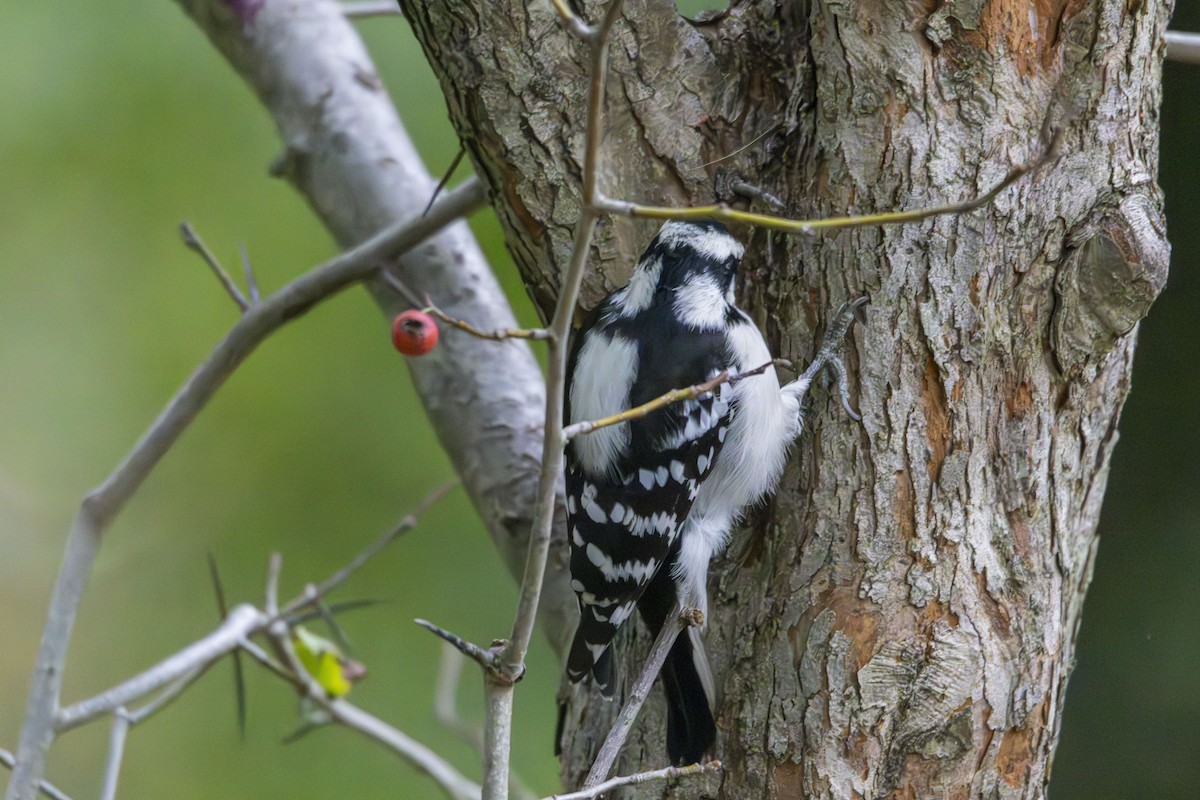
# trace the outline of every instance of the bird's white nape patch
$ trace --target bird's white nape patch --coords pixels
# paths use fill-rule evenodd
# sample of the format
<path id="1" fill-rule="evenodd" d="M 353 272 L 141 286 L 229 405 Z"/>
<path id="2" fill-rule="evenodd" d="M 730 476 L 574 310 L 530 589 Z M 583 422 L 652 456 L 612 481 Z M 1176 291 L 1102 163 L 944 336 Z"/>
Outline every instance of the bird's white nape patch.
<path id="1" fill-rule="evenodd" d="M 571 418 L 569 424 L 599 419 L 626 410 L 630 404 L 629 397 L 638 362 L 636 343 L 617 335 L 610 336 L 593 332 L 586 340 L 580 349 L 570 388 Z M 628 423 L 622 423 L 579 436 L 572 440 L 575 455 L 586 472 L 597 479 L 602 476 L 615 477 L 616 460 L 628 445 L 630 435 Z"/>
<path id="2" fill-rule="evenodd" d="M 692 223 L 681 221 L 667 221 L 661 228 L 656 238 L 657 242 L 669 246 L 690 248 L 700 255 L 722 261 L 731 258 L 741 259 L 744 253 L 744 246 L 725 230 L 706 228 Z"/>
<path id="3" fill-rule="evenodd" d="M 617 307 L 619 316 L 626 317 L 634 316 L 648 309 L 652 303 L 662 270 L 661 258 L 656 257 L 639 263 L 626 287 L 615 294 L 613 298 L 614 305 Z"/>

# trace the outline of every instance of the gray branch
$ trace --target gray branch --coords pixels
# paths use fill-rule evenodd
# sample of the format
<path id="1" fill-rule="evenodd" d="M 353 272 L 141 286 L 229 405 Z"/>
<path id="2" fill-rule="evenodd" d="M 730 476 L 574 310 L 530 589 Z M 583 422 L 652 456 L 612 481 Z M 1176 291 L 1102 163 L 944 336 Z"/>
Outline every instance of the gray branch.
<path id="1" fill-rule="evenodd" d="M 1167 47 L 1166 56 L 1168 60 L 1192 64 L 1200 64 L 1200 34 L 1191 32 L 1167 31 L 1165 35 Z"/>
<path id="2" fill-rule="evenodd" d="M 423 211 L 436 183 L 424 168 L 357 33 L 335 0 L 265 4 L 248 24 L 236 16 L 224 0 L 180 0 L 184 8 L 259 97 L 277 125 L 285 149 L 272 169 L 300 190 L 340 244 L 349 246 L 396 218 Z M 519 578 L 523 571 L 541 456 L 544 392 L 542 375 L 525 342 L 484 342 L 458 331 L 447 330 L 435 352 L 409 362 L 412 378 L 435 431 L 513 576 Z M 486 330 L 518 327 L 509 305 L 465 223 L 453 227 L 389 266 L 391 272 L 420 295 L 428 294 L 441 309 Z M 539 619 L 555 650 L 563 651 L 577 612 L 567 576 L 561 511 Z M 376 301 L 390 317 L 408 304 L 381 280 L 368 285 Z"/>

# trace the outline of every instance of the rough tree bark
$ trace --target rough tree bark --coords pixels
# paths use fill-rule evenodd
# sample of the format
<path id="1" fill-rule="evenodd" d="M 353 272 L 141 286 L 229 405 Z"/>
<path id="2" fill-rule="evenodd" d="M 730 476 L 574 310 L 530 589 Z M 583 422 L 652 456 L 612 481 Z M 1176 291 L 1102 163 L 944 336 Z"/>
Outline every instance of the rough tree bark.
<path id="1" fill-rule="evenodd" d="M 676 787 L 673 797 L 1042 797 L 1047 786 L 1084 593 L 1091 574 L 1097 518 L 1129 376 L 1136 326 L 1164 282 L 1168 250 L 1155 178 L 1162 33 L 1171 5 L 1127 0 L 1052 0 L 739 2 L 704 23 L 683 20 L 667 0 L 631 0 L 613 43 L 603 186 L 612 197 L 681 205 L 731 199 L 726 187 L 741 178 L 780 197 L 795 218 L 872 212 L 966 199 L 989 188 L 1013 165 L 1035 157 L 1051 129 L 1062 130 L 1062 158 L 977 212 L 903 227 L 849 231 L 810 239 L 740 229 L 749 246 L 742 293 L 781 356 L 805 361 L 829 308 L 857 294 L 870 296 L 869 322 L 855 333 L 850 363 L 864 422 L 855 425 L 821 392 L 777 497 L 745 526 L 713 572 L 707 638 L 723 697 L 718 713 L 724 782 Z M 586 61 L 584 49 L 561 29 L 548 3 L 519 0 L 400 0 L 444 88 L 451 116 L 494 201 L 531 294 L 543 312 L 550 307 L 577 211 Z M 614 219 L 598 231 L 585 303 L 622 282 L 655 224 Z M 575 695 L 562 771 L 570 785 L 578 779 L 617 708 L 592 696 Z M 664 764 L 661 708 L 651 707 L 618 769 L 627 772 Z M 624 650 L 627 677 L 644 651 L 640 644 Z"/>

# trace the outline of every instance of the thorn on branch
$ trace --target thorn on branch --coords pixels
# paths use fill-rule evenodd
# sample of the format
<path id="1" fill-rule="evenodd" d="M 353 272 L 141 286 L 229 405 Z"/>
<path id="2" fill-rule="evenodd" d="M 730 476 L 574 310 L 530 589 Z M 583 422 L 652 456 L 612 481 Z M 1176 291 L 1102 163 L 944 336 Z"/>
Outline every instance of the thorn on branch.
<path id="1" fill-rule="evenodd" d="M 449 181 L 458 167 L 465 155 L 466 150 L 461 144 L 451 163 L 439 181 L 434 190 L 427 205 L 422 213 L 422 218 L 426 215 L 432 207 L 437 198 Z"/>
<path id="2" fill-rule="evenodd" d="M 38 787 L 39 792 L 52 800 L 72 800 L 69 796 L 47 781 L 43 779 L 38 781 Z M 15 766 L 15 758 L 11 752 L 0 747 L 0 763 L 11 771 Z"/>
<path id="3" fill-rule="evenodd" d="M 251 306 L 257 306 L 261 301 L 261 295 L 255 274 L 248 253 L 245 243 L 240 243 L 239 248 L 242 259 L 245 282 L 250 296 L 249 301 Z"/>
<path id="4" fill-rule="evenodd" d="M 242 312 L 246 311 L 251 307 L 249 303 L 215 256 L 203 241 L 192 225 L 187 221 L 180 223 L 180 233 L 185 246 L 198 253 L 222 285 L 227 294 L 232 298 Z"/>
<path id="5" fill-rule="evenodd" d="M 499 654 L 507 642 L 502 641 L 494 642 L 490 648 L 486 649 L 474 644 L 451 632 L 427 620 L 418 618 L 414 620 L 416 624 L 433 633 L 479 664 L 492 675 L 503 679 L 505 674 L 501 668 L 499 660 Z M 510 679 L 514 683 L 519 680 L 520 676 Z"/>

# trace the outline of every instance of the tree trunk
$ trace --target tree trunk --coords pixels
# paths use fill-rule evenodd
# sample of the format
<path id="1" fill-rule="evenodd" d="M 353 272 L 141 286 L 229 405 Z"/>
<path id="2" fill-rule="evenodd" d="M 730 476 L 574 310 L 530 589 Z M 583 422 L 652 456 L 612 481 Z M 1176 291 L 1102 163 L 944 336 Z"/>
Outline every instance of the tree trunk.
<path id="1" fill-rule="evenodd" d="M 807 361 L 830 309 L 854 295 L 870 296 L 869 321 L 855 332 L 848 363 L 863 422 L 857 425 L 818 389 L 807 428 L 775 498 L 751 518 L 712 569 L 707 643 L 721 695 L 717 751 L 725 777 L 675 787 L 673 797 L 1040 797 L 1045 794 L 1084 595 L 1096 549 L 1095 527 L 1130 371 L 1136 326 L 1165 280 L 1168 251 L 1155 177 L 1162 34 L 1169 8 L 1140 0 L 939 2 L 742 2 L 704 23 L 683 20 L 666 0 L 631 0 L 614 35 L 602 186 L 611 197 L 674 205 L 735 200 L 727 188 L 741 179 L 782 198 L 789 216 L 805 218 L 906 209 L 964 200 L 990 189 L 1012 166 L 1036 158 L 1053 131 L 1061 131 L 1061 157 L 976 212 L 903 226 L 854 230 L 807 239 L 748 229 L 735 231 L 748 244 L 741 293 L 781 357 Z M 515 0 L 401 1 L 445 89 L 452 118 L 492 196 L 531 294 L 543 312 L 550 308 L 578 207 L 587 54 L 560 26 L 548 3 Z M 622 283 L 656 224 L 615 218 L 598 232 L 585 304 Z M 617 709 L 596 696 L 575 693 L 562 769 L 569 784 L 578 781 Z M 662 700 L 654 698 L 617 769 L 628 772 L 664 765 Z M 646 649 L 642 631 L 621 661 L 628 682 Z"/>

